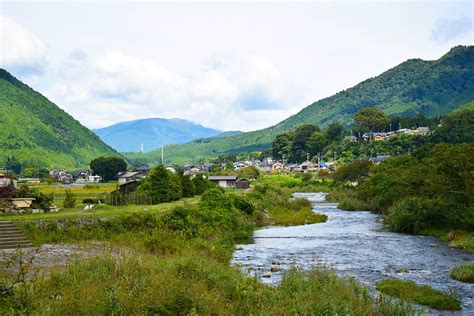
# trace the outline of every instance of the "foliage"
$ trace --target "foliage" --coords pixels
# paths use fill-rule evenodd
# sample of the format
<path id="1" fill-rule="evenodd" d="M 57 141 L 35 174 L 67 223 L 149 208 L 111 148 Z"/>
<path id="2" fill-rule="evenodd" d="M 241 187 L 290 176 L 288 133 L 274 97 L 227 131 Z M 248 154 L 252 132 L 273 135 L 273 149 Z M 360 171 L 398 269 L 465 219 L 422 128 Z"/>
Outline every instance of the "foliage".
<path id="1" fill-rule="evenodd" d="M 73 208 L 76 206 L 76 202 L 77 202 L 70 190 L 65 190 L 65 198 L 63 202 L 63 207 L 66 208 Z"/>
<path id="2" fill-rule="evenodd" d="M 145 193 L 149 195 L 153 203 L 160 203 L 174 201 L 180 199 L 182 196 L 182 191 L 181 180 L 177 174 L 174 174 L 169 171 L 162 165 L 161 165 L 154 168 L 150 171 L 145 179 L 141 181 L 137 188 L 137 192 Z"/>
<path id="3" fill-rule="evenodd" d="M 182 193 L 182 197 L 193 197 L 195 194 L 196 189 L 194 183 L 191 179 L 189 175 L 187 175 L 179 174 L 179 175 L 181 182 Z"/>
<path id="4" fill-rule="evenodd" d="M 44 210 L 49 210 L 52 204 L 54 198 L 53 194 L 49 194 L 49 195 L 43 193 L 36 189 L 31 189 L 26 185 L 21 185 L 15 196 L 15 197 L 22 198 L 32 198 L 34 199 L 31 205 L 31 208 L 36 208 Z"/>
<path id="5" fill-rule="evenodd" d="M 421 286 L 409 281 L 405 281 L 393 279 L 387 279 L 379 282 L 376 286 L 377 290 L 385 294 L 418 304 L 425 305 L 438 310 L 461 310 L 460 300 L 452 295 L 434 289 L 428 286 Z"/>
<path id="6" fill-rule="evenodd" d="M 353 129 L 358 132 L 383 131 L 390 122 L 389 117 L 381 110 L 374 107 L 367 108 L 363 108 L 355 113 L 354 118 L 355 123 Z"/>
<path id="7" fill-rule="evenodd" d="M 243 168 L 242 168 L 239 170 L 238 177 L 242 179 L 257 179 L 260 175 L 260 171 L 254 166 L 248 166 Z"/>
<path id="8" fill-rule="evenodd" d="M 364 159 L 357 159 L 348 164 L 344 165 L 340 167 L 334 172 L 332 176 L 335 182 L 342 183 L 349 181 L 354 182 L 358 182 L 362 181 L 366 177 L 367 177 L 373 164 L 371 161 Z"/>
<path id="9" fill-rule="evenodd" d="M 474 263 L 467 263 L 462 265 L 451 268 L 450 275 L 453 279 L 455 279 L 459 281 L 470 283 L 474 283 Z"/>
<path id="10" fill-rule="evenodd" d="M 93 170 L 94 174 L 98 175 L 102 177 L 103 181 L 110 181 L 118 179 L 118 174 L 127 170 L 127 165 L 124 159 L 119 157 L 100 157 L 95 159 L 90 162 L 90 168 Z"/>
<path id="11" fill-rule="evenodd" d="M 196 195 L 200 195 L 202 194 L 208 189 L 212 187 L 213 187 L 213 183 L 203 177 L 203 175 L 199 174 L 197 176 L 196 174 L 192 180 L 193 186 L 194 184 L 195 193 Z"/>
<path id="12" fill-rule="evenodd" d="M 314 133 L 320 131 L 319 127 L 314 125 L 308 124 L 304 124 L 295 129 L 293 137 L 290 150 L 288 160 L 290 162 L 301 162 L 306 160 L 308 149 L 307 143 L 311 138 Z"/>
<path id="13" fill-rule="evenodd" d="M 0 122 L 2 128 L 0 132 L 0 162 L 12 157 L 16 157 L 16 162 L 22 165 L 29 164 L 36 168 L 47 167 L 51 168 L 56 167 L 68 168 L 85 167 L 93 158 L 103 155 L 120 155 L 104 143 L 92 132 L 43 96 L 18 80 L 6 71 L 0 68 L 0 110 L 1 115 Z M 16 168 L 15 173 L 20 174 L 20 170 Z"/>
<path id="14" fill-rule="evenodd" d="M 434 140 L 438 142 L 443 141 L 447 143 L 455 143 L 459 144 L 463 143 L 467 143 L 474 144 L 474 102 L 472 102 L 455 111 L 443 119 L 441 128 L 437 132 L 434 136 Z"/>
<path id="15" fill-rule="evenodd" d="M 270 148 L 276 136 L 293 130 L 302 124 L 319 124 L 322 128 L 335 121 L 344 122 L 346 128 L 351 125 L 354 114 L 362 108 L 375 107 L 382 110 L 388 115 L 416 116 L 422 114 L 429 118 L 446 114 L 466 103 L 472 101 L 474 88 L 474 46 L 458 46 L 437 60 L 429 61 L 418 59 L 410 59 L 376 77 L 368 79 L 351 88 L 315 102 L 298 113 L 275 125 L 264 129 L 228 137 L 202 139 L 182 145 L 174 145 L 166 146 L 164 150 L 168 153 L 166 162 L 185 163 L 207 157 L 212 157 L 231 152 L 235 153 L 256 151 L 260 151 Z M 126 157 L 145 157 L 149 162 L 158 161 L 162 153 L 158 150 L 143 154 L 131 154 Z"/>

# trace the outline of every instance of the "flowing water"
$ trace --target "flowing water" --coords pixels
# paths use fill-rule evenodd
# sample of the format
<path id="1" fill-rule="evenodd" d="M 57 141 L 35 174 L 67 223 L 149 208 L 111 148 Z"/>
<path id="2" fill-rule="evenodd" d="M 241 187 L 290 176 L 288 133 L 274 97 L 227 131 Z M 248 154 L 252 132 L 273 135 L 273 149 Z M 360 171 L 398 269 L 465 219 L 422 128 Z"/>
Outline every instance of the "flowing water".
<path id="1" fill-rule="evenodd" d="M 451 248 L 445 243 L 434 237 L 407 235 L 387 231 L 379 221 L 379 216 L 370 212 L 351 212 L 338 209 L 337 204 L 325 202 L 324 193 L 295 193 L 295 197 L 308 199 L 312 203 L 314 211 L 328 216 L 328 221 L 324 223 L 287 227 L 270 227 L 256 231 L 254 235 L 254 244 L 240 245 L 234 253 L 232 263 L 251 276 L 255 276 L 265 283 L 276 284 L 280 280 L 282 271 L 291 266 L 297 266 L 306 269 L 320 265 L 330 266 L 341 276 L 352 276 L 372 289 L 379 280 L 387 278 L 395 278 L 409 280 L 453 293 L 462 298 L 463 315 L 474 315 L 474 285 L 459 282 L 450 278 L 449 271 L 454 266 L 474 261 L 474 255 L 463 251 Z M 271 266 L 278 267 L 281 271 L 271 272 Z"/>

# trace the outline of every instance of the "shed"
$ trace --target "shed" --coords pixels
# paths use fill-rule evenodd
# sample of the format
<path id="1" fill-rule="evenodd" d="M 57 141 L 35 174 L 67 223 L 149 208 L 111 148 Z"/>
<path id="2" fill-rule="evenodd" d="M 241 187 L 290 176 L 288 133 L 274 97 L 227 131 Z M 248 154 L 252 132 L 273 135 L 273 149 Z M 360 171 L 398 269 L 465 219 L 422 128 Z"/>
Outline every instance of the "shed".
<path id="1" fill-rule="evenodd" d="M 245 179 L 240 179 L 236 181 L 236 188 L 239 189 L 249 189 L 250 185 L 250 184 L 249 180 Z"/>
<path id="2" fill-rule="evenodd" d="M 232 175 L 228 176 L 210 176 L 209 175 L 208 180 L 219 186 L 223 188 L 234 188 L 236 187 L 236 183 L 237 177 L 238 176 Z"/>

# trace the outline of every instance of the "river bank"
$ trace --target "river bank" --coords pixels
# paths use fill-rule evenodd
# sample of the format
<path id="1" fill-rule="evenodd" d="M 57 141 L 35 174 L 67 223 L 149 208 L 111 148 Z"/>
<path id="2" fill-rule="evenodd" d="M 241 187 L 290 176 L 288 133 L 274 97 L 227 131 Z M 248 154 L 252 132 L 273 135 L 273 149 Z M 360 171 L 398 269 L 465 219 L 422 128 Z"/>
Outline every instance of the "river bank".
<path id="1" fill-rule="evenodd" d="M 308 198 L 313 204 L 313 210 L 328 216 L 327 222 L 314 225 L 287 227 L 270 227 L 256 231 L 254 235 L 255 244 L 241 245 L 234 253 L 232 264 L 240 267 L 242 271 L 268 284 L 278 284 L 284 272 L 291 266 L 295 266 L 307 269 L 322 265 L 331 267 L 342 277 L 352 276 L 372 289 L 378 281 L 388 278 L 394 278 L 413 281 L 419 284 L 425 284 L 444 291 L 452 292 L 460 296 L 462 300 L 463 313 L 474 313 L 473 285 L 456 281 L 450 278 L 449 271 L 453 266 L 474 261 L 474 255 L 461 250 L 451 248 L 446 244 L 433 237 L 401 234 L 386 231 L 380 220 L 380 216 L 370 212 L 349 212 L 338 209 L 337 204 L 325 202 L 323 194 L 303 193 L 295 196 Z"/>

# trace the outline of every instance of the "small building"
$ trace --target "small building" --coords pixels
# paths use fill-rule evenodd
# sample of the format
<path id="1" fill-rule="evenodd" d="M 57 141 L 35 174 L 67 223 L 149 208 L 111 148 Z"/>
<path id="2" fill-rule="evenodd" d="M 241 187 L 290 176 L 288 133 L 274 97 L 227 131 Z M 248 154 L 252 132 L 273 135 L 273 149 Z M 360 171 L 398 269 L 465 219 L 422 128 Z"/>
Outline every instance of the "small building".
<path id="1" fill-rule="evenodd" d="M 137 180 L 140 178 L 140 172 L 126 172 L 119 175 L 118 180 L 119 183 L 127 183 L 132 181 Z"/>
<path id="2" fill-rule="evenodd" d="M 240 179 L 236 181 L 236 188 L 239 189 L 249 189 L 250 187 L 250 181 L 246 179 Z"/>
<path id="3" fill-rule="evenodd" d="M 144 165 L 144 166 L 139 167 L 135 169 L 135 171 L 140 173 L 144 175 L 145 175 L 149 173 L 151 169 L 148 165 Z"/>
<path id="4" fill-rule="evenodd" d="M 136 180 L 132 180 L 132 181 L 119 185 L 118 191 L 122 193 L 126 194 L 134 192 L 138 184 L 138 181 Z"/>
<path id="5" fill-rule="evenodd" d="M 97 175 L 90 175 L 89 177 L 88 175 L 87 181 L 89 182 L 96 183 L 100 183 L 98 182 L 102 181 L 102 177 Z"/>
<path id="6" fill-rule="evenodd" d="M 166 167 L 165 169 L 171 172 L 172 173 L 176 174 L 177 172 L 177 171 L 174 167 L 170 166 Z"/>
<path id="7" fill-rule="evenodd" d="M 415 130 L 417 135 L 421 135 L 424 136 L 429 135 L 430 132 L 429 127 L 419 127 Z"/>
<path id="8" fill-rule="evenodd" d="M 31 207 L 32 204 L 35 199 L 36 198 L 12 198 L 8 200 L 14 207 L 18 209 L 21 208 L 27 208 Z"/>
<path id="9" fill-rule="evenodd" d="M 379 164 L 384 161 L 390 158 L 390 156 L 388 155 L 378 155 L 375 157 L 370 157 L 369 160 L 373 162 L 375 164 Z"/>
<path id="10" fill-rule="evenodd" d="M 12 177 L 2 174 L 0 174 L 0 187 L 9 187 L 7 186 L 12 185 L 15 187 L 17 186 L 17 180 Z"/>
<path id="11" fill-rule="evenodd" d="M 40 184 L 40 182 L 41 182 L 39 178 L 19 178 L 18 181 L 18 183 L 35 184 Z"/>
<path id="12" fill-rule="evenodd" d="M 209 175 L 208 180 L 217 185 L 223 188 L 236 188 L 236 186 L 237 176 L 233 175 L 230 175 L 226 176 L 210 176 Z"/>
<path id="13" fill-rule="evenodd" d="M 349 142 L 353 142 L 353 143 L 357 142 L 357 137 L 350 135 L 352 136 L 346 136 L 344 137 L 344 141 Z"/>

